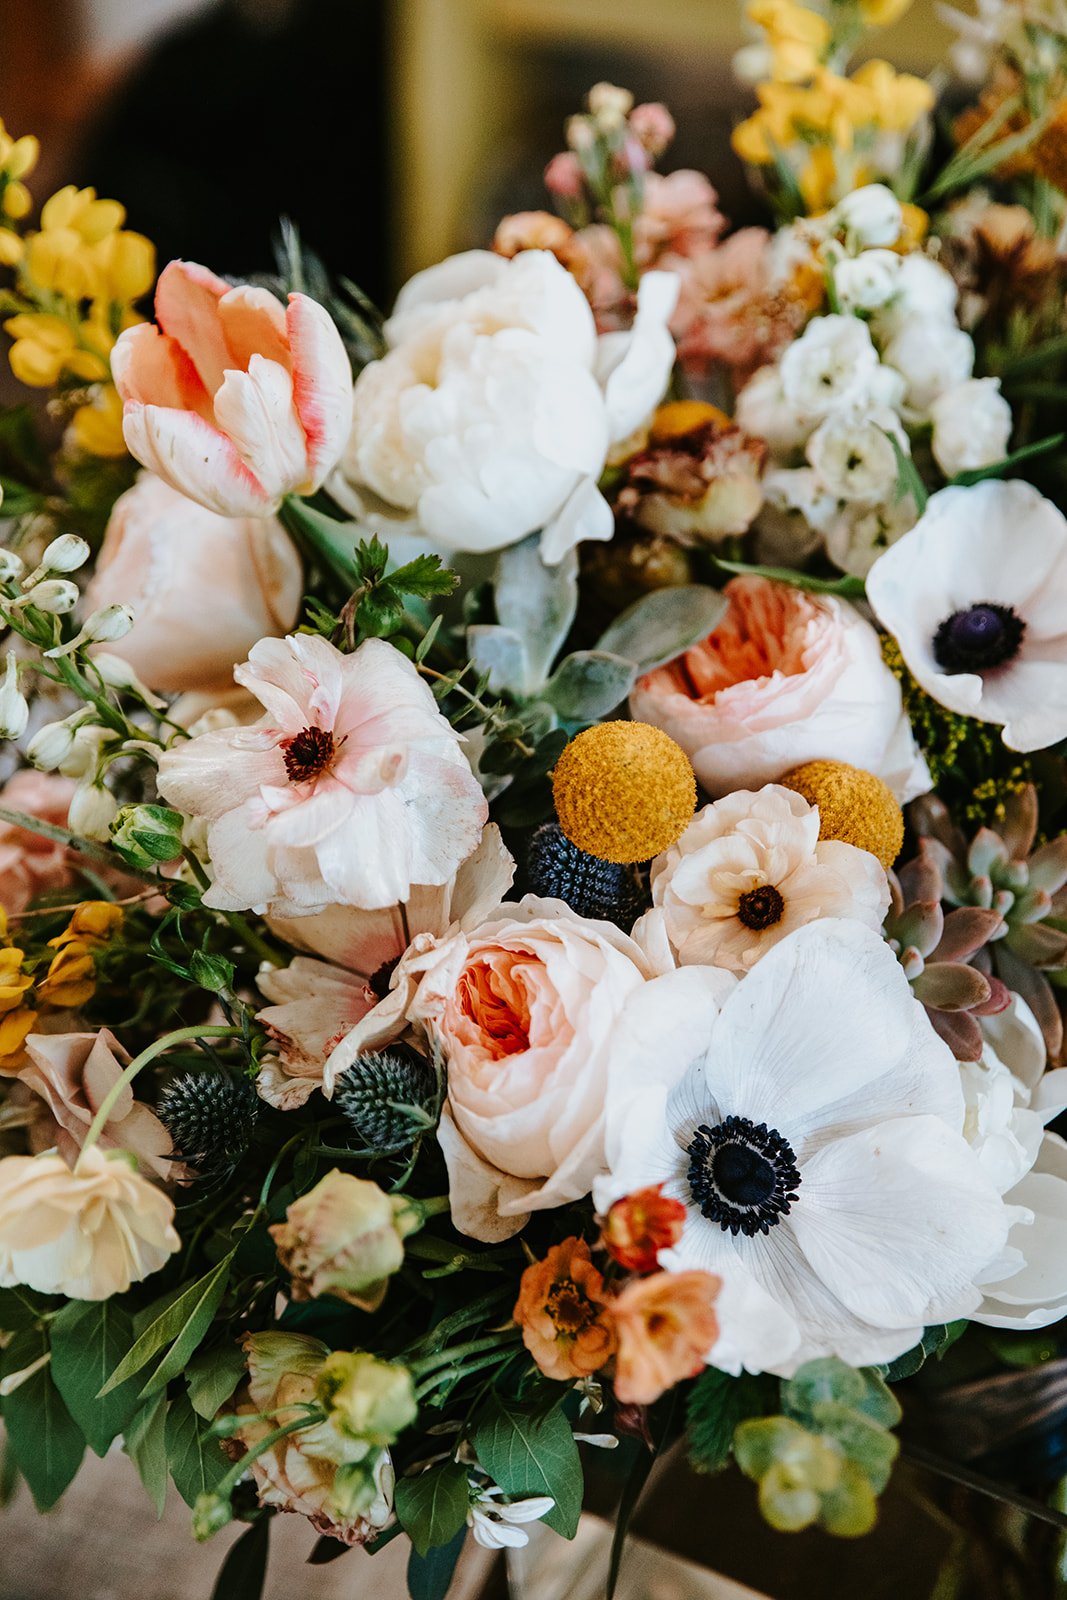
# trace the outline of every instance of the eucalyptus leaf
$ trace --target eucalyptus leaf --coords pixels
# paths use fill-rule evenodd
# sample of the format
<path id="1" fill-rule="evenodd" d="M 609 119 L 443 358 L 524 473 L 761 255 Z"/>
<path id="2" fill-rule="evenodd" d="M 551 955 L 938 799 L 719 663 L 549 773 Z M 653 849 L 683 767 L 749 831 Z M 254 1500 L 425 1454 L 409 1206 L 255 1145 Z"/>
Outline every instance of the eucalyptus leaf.
<path id="1" fill-rule="evenodd" d="M 575 1536 L 581 1511 L 583 1488 L 582 1466 L 569 1422 L 559 1405 L 546 1414 L 492 1393 L 475 1415 L 472 1435 L 478 1459 L 491 1477 L 508 1494 L 521 1497 L 547 1495 L 555 1500 L 555 1506 L 542 1520 L 567 1539 Z"/>
<path id="2" fill-rule="evenodd" d="M 565 657 L 543 691 L 543 696 L 565 722 L 593 722 L 604 716 L 626 699 L 637 677 L 637 669 L 633 661 L 618 655 L 598 650 L 576 652 Z"/>
<path id="3" fill-rule="evenodd" d="M 56 1503 L 77 1473 L 85 1450 L 85 1438 L 65 1404 L 51 1374 L 48 1361 L 11 1391 L 4 1399 L 3 1412 L 7 1436 L 18 1467 L 28 1484 L 38 1510 L 45 1511 Z M 48 1336 L 37 1328 L 16 1335 L 4 1352 L 4 1375 L 16 1375 L 48 1353 Z"/>
<path id="4" fill-rule="evenodd" d="M 121 1433 L 138 1408 L 138 1385 L 131 1378 L 100 1397 L 100 1391 L 133 1341 L 132 1319 L 115 1299 L 98 1302 L 70 1302 L 51 1323 L 52 1374 L 64 1402 L 96 1455 L 104 1456 L 114 1438 Z"/>
<path id="5" fill-rule="evenodd" d="M 217 1439 L 206 1437 L 202 1419 L 197 1416 L 187 1396 L 183 1394 L 168 1407 L 164 1427 L 164 1439 L 167 1463 L 175 1485 L 186 1504 L 193 1506 L 199 1495 L 212 1491 L 228 1469 L 229 1463 Z"/>
<path id="6" fill-rule="evenodd" d="M 572 548 L 555 567 L 547 566 L 540 557 L 540 534 L 536 533 L 501 553 L 494 581 L 494 602 L 498 622 L 519 636 L 525 647 L 530 677 L 523 686 L 524 693 L 532 693 L 545 681 L 573 623 L 578 604 L 577 555 Z"/>
<path id="7" fill-rule="evenodd" d="M 395 1501 L 396 1513 L 419 1555 L 424 1557 L 432 1548 L 448 1544 L 465 1524 L 469 1503 L 468 1481 L 466 1469 L 451 1460 L 412 1477 L 400 1478 L 396 1484 Z"/>
<path id="8" fill-rule="evenodd" d="M 721 620 L 728 606 L 726 596 L 706 585 L 682 585 L 656 590 L 640 598 L 614 619 L 597 642 L 597 649 L 632 660 L 642 674 L 674 658 L 711 633 Z"/>
<path id="9" fill-rule="evenodd" d="M 526 693 L 530 677 L 529 660 L 523 639 L 512 629 L 492 624 L 475 624 L 467 629 L 467 648 L 470 659 L 478 671 L 488 674 L 488 686 L 495 694 L 506 690 L 520 697 Z"/>

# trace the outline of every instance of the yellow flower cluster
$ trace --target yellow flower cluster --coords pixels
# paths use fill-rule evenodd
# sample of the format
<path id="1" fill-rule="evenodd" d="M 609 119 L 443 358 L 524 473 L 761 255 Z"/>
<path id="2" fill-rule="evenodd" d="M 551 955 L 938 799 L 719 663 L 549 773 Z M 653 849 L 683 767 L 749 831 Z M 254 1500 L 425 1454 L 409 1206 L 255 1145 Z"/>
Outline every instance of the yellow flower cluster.
<path id="1" fill-rule="evenodd" d="M 96 957 L 123 924 L 123 909 L 109 902 L 86 901 L 77 906 L 64 933 L 49 941 L 48 948 L 56 950 L 42 979 L 24 970 L 27 952 L 9 943 L 0 948 L 0 1074 L 16 1071 L 21 1063 L 21 1053 L 26 1037 L 35 1026 L 41 1004 L 63 1009 L 84 1005 L 94 994 L 97 982 Z M 0 907 L 0 940 L 8 937 L 7 917 Z"/>
<path id="2" fill-rule="evenodd" d="M 155 251 L 147 237 L 125 228 L 125 210 L 118 202 L 97 197 L 94 190 L 65 186 L 44 203 L 36 230 L 21 234 L 12 228 L 0 227 L 0 264 L 17 267 L 16 313 L 3 324 L 13 341 L 8 357 L 15 378 L 31 387 L 52 388 L 62 383 L 80 395 L 71 420 L 75 441 L 85 452 L 104 457 L 123 456 L 122 407 L 110 379 L 109 355 L 119 333 L 141 319 L 133 307 L 150 290 L 155 276 Z M 0 211 L 13 220 L 27 216 L 33 203 L 20 177 L 32 168 L 38 153 L 35 139 L 11 140 L 0 123 Z"/>
<path id="3" fill-rule="evenodd" d="M 876 141 L 883 135 L 907 136 L 934 104 L 933 90 L 923 79 L 897 72 L 884 60 L 870 60 L 847 76 L 830 65 L 838 53 L 830 22 L 821 14 L 792 0 L 750 0 L 747 16 L 764 31 L 769 55 L 769 77 L 757 86 L 758 109 L 734 130 L 732 145 L 739 156 L 753 165 L 768 166 L 782 159 L 795 168 L 798 186 L 809 213 L 824 209 L 848 191 L 881 175 L 871 163 Z M 893 20 L 907 8 L 907 0 L 873 0 L 859 7 L 858 21 L 882 24 Z"/>

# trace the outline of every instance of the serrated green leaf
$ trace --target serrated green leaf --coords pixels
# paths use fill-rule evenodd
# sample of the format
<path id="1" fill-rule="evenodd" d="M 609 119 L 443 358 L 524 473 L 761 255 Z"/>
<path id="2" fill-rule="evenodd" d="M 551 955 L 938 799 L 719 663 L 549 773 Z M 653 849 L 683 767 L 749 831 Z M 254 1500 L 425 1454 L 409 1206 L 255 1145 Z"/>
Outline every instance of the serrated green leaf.
<path id="1" fill-rule="evenodd" d="M 559 1404 L 545 1415 L 492 1394 L 475 1415 L 472 1435 L 478 1458 L 494 1481 L 508 1494 L 516 1496 L 549 1495 L 556 1501 L 552 1510 L 541 1520 L 568 1539 L 575 1537 L 581 1510 L 584 1481 L 581 1463 L 571 1428 Z"/>
<path id="2" fill-rule="evenodd" d="M 720 592 L 705 585 L 681 585 L 657 590 L 638 599 L 613 621 L 597 641 L 597 648 L 634 661 L 640 673 L 646 673 L 674 658 L 710 634 L 718 626 L 728 606 L 728 599 Z"/>
<path id="3" fill-rule="evenodd" d="M 133 1342 L 132 1319 L 115 1300 L 96 1302 L 72 1302 L 51 1322 L 52 1374 L 63 1400 L 95 1454 L 102 1457 L 138 1409 L 138 1385 L 132 1378 L 101 1396 L 100 1391 Z"/>
<path id="4" fill-rule="evenodd" d="M 211 1422 L 225 1401 L 230 1398 L 246 1371 L 245 1355 L 238 1344 L 226 1344 L 207 1351 L 201 1349 L 187 1366 L 186 1375 L 189 1398 L 194 1409 L 201 1418 Z"/>
<path id="5" fill-rule="evenodd" d="M 76 1475 L 85 1451 L 85 1438 L 67 1408 L 52 1377 L 49 1363 L 39 1368 L 3 1399 L 3 1413 L 7 1434 L 18 1468 L 27 1481 L 38 1510 L 45 1511 L 55 1504 Z M 48 1336 L 40 1329 L 29 1329 L 15 1336 L 4 1352 L 3 1371 L 9 1376 L 24 1370 L 48 1351 Z"/>
<path id="6" fill-rule="evenodd" d="M 431 1549 L 424 1557 L 413 1547 L 409 1557 L 407 1569 L 407 1581 L 409 1600 L 446 1600 L 459 1559 L 465 1543 L 467 1530 L 464 1525 L 452 1538 L 448 1544 Z"/>
<path id="7" fill-rule="evenodd" d="M 697 1378 L 688 1395 L 686 1421 L 691 1463 L 701 1472 L 717 1472 L 728 1464 L 733 1448 L 735 1430 L 741 1422 L 753 1417 L 763 1417 L 775 1408 L 777 1398 L 775 1382 L 764 1377 L 744 1374 L 735 1377 L 708 1366 Z"/>
<path id="8" fill-rule="evenodd" d="M 414 1476 L 398 1479 L 395 1491 L 396 1514 L 420 1556 L 425 1556 L 430 1549 L 447 1544 L 465 1524 L 469 1503 L 468 1483 L 466 1469 L 454 1462 L 450 1461 Z"/>
<path id="9" fill-rule="evenodd" d="M 453 592 L 459 581 L 457 574 L 443 567 L 440 555 L 424 553 L 388 574 L 387 582 L 395 594 L 427 599 L 436 596 L 448 596 Z"/>
<path id="10" fill-rule="evenodd" d="M 543 697 L 565 722 L 593 722 L 604 716 L 626 699 L 636 679 L 637 669 L 633 661 L 601 650 L 576 652 L 565 657 L 542 691 Z"/>
<path id="11" fill-rule="evenodd" d="M 173 1297 L 167 1295 L 157 1314 L 153 1316 L 100 1391 L 102 1397 L 141 1370 L 161 1349 L 167 1352 L 141 1392 L 146 1394 L 160 1387 L 181 1371 L 200 1343 L 224 1294 L 235 1250 L 231 1252 L 204 1276 Z"/>
<path id="12" fill-rule="evenodd" d="M 166 1411 L 166 1395 L 162 1392 L 155 1394 L 126 1427 L 124 1435 L 124 1449 L 136 1468 L 140 1479 L 155 1507 L 157 1516 L 161 1518 L 165 1506 L 169 1475 L 164 1435 Z"/>
<path id="13" fill-rule="evenodd" d="M 169 1472 L 179 1493 L 190 1507 L 194 1504 L 198 1496 L 214 1489 L 228 1469 L 229 1463 L 218 1441 L 205 1436 L 204 1424 L 194 1411 L 187 1395 L 183 1394 L 169 1406 L 164 1426 L 164 1441 Z"/>
<path id="14" fill-rule="evenodd" d="M 264 1588 L 269 1554 L 270 1516 L 261 1516 L 246 1529 L 229 1550 L 213 1587 L 211 1600 L 260 1600 Z"/>

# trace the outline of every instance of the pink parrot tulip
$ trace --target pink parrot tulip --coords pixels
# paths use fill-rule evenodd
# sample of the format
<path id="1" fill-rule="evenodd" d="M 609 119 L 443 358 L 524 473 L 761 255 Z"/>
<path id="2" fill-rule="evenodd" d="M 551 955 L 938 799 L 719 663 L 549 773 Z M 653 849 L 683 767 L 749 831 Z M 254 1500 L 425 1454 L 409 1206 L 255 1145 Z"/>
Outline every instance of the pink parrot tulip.
<path id="1" fill-rule="evenodd" d="M 124 405 L 124 436 L 132 456 L 172 486 L 209 509 L 227 516 L 269 515 L 288 493 L 313 493 L 336 463 L 349 437 L 352 412 L 352 374 L 343 342 L 327 310 L 306 295 L 291 293 L 287 309 L 264 287 L 231 286 L 197 263 L 172 261 L 160 276 L 155 295 L 156 325 L 140 324 L 123 332 L 112 353 L 112 375 Z"/>

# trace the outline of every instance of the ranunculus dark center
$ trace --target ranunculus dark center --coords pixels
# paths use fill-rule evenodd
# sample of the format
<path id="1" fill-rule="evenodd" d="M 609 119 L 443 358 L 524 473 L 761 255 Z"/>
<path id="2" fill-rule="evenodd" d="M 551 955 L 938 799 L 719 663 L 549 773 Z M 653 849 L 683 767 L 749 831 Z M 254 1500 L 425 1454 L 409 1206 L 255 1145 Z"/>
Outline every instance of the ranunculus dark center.
<path id="1" fill-rule="evenodd" d="M 281 745 L 287 776 L 291 784 L 306 782 L 319 776 L 329 768 L 335 755 L 336 747 L 332 732 L 321 728 L 309 726 L 289 738 L 282 740 Z"/>
<path id="2" fill-rule="evenodd" d="M 952 614 L 939 625 L 932 641 L 933 654 L 938 665 L 947 672 L 979 672 L 996 668 L 1013 659 L 1020 649 L 1025 631 L 1025 623 L 1011 607 L 992 602 L 982 602 Z"/>
<path id="3" fill-rule="evenodd" d="M 786 1214 L 797 1197 L 801 1177 L 791 1145 L 776 1130 L 733 1115 L 714 1126 L 698 1125 L 686 1150 L 690 1160 L 687 1176 L 692 1199 L 707 1220 L 719 1223 L 723 1230 L 750 1236 L 758 1232 L 765 1234 Z"/>
<path id="4" fill-rule="evenodd" d="M 758 888 L 748 891 L 740 897 L 737 913 L 740 921 L 748 928 L 759 931 L 767 928 L 779 922 L 784 912 L 785 906 L 784 900 L 778 889 L 772 885 L 764 885 Z"/>

